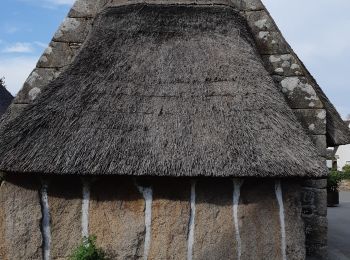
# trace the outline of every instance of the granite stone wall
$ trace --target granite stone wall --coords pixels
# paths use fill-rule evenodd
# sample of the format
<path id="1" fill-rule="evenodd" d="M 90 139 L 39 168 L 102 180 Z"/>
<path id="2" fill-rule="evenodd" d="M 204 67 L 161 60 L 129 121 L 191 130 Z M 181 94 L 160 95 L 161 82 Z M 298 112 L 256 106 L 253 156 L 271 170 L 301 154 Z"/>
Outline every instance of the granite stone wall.
<path id="1" fill-rule="evenodd" d="M 282 259 L 285 255 L 288 259 L 305 260 L 305 248 L 304 225 L 302 214 L 301 196 L 305 196 L 302 191 L 301 181 L 290 179 L 282 182 L 281 189 L 282 201 L 278 201 L 277 190 L 278 180 L 253 179 L 245 180 L 238 191 L 231 178 L 161 178 L 103 177 L 91 179 L 83 179 L 68 176 L 45 178 L 43 183 L 47 186 L 48 207 L 50 218 L 49 234 L 50 240 L 49 251 L 50 259 L 57 260 L 68 259 L 83 237 L 82 231 L 87 224 L 89 234 L 97 236 L 97 243 L 111 259 L 144 259 L 146 254 L 151 259 L 208 259 L 212 260 L 231 259 L 255 259 Z M 43 207 L 40 196 L 41 182 L 34 177 L 16 177 L 6 178 L 0 189 L 0 257 L 7 260 L 18 259 L 43 259 L 43 242 L 48 234 L 42 231 L 42 217 Z M 84 223 L 83 201 L 87 198 L 82 191 L 83 180 L 90 183 L 87 212 L 88 223 Z M 239 193 L 237 208 L 237 220 L 234 213 L 234 200 Z M 152 195 L 146 199 L 143 192 L 146 186 Z"/>

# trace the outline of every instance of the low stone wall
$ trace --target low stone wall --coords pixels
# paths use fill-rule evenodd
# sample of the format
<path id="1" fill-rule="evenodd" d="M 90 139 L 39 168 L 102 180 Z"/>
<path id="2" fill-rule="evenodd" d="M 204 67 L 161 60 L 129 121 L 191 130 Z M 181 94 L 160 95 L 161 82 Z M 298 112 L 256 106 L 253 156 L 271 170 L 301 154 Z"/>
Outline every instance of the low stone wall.
<path id="1" fill-rule="evenodd" d="M 90 235 L 97 235 L 97 244 L 102 247 L 111 259 L 144 259 L 146 255 L 150 259 L 283 259 L 305 259 L 305 242 L 301 203 L 302 187 L 297 180 L 286 180 L 279 186 L 280 181 L 257 179 L 245 180 L 241 186 L 235 185 L 231 178 L 200 178 L 193 180 L 186 178 L 153 178 L 103 177 L 88 179 L 89 185 L 83 187 L 81 179 L 67 176 L 44 179 L 47 186 L 48 210 L 50 215 L 49 240 L 49 251 L 50 259 L 68 259 L 73 250 L 81 241 L 85 228 Z M 44 235 L 41 231 L 42 209 L 40 194 L 40 182 L 33 177 L 6 178 L 0 189 L 0 258 L 5 260 L 16 259 L 42 259 Z M 234 201 L 238 202 L 235 209 Z"/>

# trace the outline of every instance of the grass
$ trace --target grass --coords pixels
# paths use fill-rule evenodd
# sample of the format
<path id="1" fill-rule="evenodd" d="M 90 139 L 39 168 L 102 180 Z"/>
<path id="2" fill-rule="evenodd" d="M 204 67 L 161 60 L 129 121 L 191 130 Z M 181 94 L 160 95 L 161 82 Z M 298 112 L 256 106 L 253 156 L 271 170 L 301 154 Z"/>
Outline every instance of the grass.
<path id="1" fill-rule="evenodd" d="M 96 237 L 92 236 L 87 237 L 89 238 L 84 238 L 81 243 L 74 251 L 71 257 L 70 256 L 70 260 L 108 260 L 105 254 L 102 249 L 97 247 L 96 244 Z"/>

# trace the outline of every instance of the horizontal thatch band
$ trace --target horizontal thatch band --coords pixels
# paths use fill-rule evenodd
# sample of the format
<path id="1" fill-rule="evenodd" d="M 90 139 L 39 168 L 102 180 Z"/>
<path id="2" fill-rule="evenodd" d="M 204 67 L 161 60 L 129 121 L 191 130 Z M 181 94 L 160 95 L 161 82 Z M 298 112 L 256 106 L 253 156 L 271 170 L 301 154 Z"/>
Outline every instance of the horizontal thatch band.
<path id="1" fill-rule="evenodd" d="M 60 174 L 114 174 L 123 175 L 273 177 L 324 177 L 327 172 L 322 159 L 318 156 L 316 150 L 262 64 L 244 19 L 230 7 L 134 5 L 108 9 L 98 17 L 87 41 L 73 64 L 54 81 L 47 86 L 42 94 L 33 105 L 15 120 L 3 123 L 0 144 L 0 170 L 12 172 L 30 172 Z"/>

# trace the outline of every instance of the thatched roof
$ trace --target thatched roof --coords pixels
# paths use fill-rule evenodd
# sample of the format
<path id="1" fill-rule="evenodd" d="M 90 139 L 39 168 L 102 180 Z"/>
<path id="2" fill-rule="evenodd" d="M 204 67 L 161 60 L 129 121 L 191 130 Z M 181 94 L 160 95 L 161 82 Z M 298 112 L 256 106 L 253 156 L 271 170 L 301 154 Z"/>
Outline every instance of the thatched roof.
<path id="1" fill-rule="evenodd" d="M 8 107 L 11 103 L 13 99 L 13 97 L 8 91 L 6 88 L 0 85 L 0 119 Z"/>
<path id="2" fill-rule="evenodd" d="M 16 119 L 5 124 L 0 143 L 0 170 L 11 172 L 65 174 L 108 174 L 131 175 L 193 176 L 318 177 L 326 176 L 326 167 L 280 92 L 263 66 L 245 22 L 235 10 L 229 7 L 133 5 L 108 9 L 100 14 L 88 39 L 78 56 L 69 68 L 45 88 L 40 97 Z"/>

